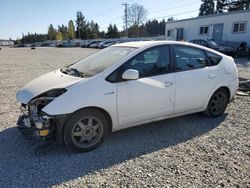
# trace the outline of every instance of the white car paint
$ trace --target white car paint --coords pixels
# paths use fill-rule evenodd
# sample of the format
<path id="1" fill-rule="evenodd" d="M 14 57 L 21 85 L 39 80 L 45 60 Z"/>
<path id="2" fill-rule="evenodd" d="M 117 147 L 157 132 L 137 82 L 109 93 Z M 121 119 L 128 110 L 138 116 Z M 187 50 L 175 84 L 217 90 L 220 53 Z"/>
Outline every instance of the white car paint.
<path id="1" fill-rule="evenodd" d="M 230 99 L 232 99 L 238 88 L 238 76 L 237 69 L 232 58 L 210 49 L 193 44 L 180 42 L 166 41 L 151 41 L 147 42 L 134 42 L 118 44 L 114 46 L 136 47 L 136 50 L 116 63 L 97 75 L 86 79 L 65 75 L 58 70 L 47 74 L 34 80 L 19 91 L 16 98 L 22 103 L 26 104 L 33 98 L 42 93 L 57 88 L 66 88 L 67 92 L 56 98 L 41 110 L 51 116 L 67 114 L 71 114 L 80 109 L 90 107 L 96 107 L 105 110 L 110 116 L 112 120 L 113 131 L 136 125 L 186 114 L 203 111 L 206 109 L 209 99 L 216 90 L 221 87 L 228 87 L 230 91 Z M 111 83 L 105 80 L 107 76 L 128 60 L 137 54 L 151 47 L 162 45 L 171 45 L 176 44 L 191 46 L 218 54 L 222 57 L 221 62 L 216 66 L 193 70 L 173 73 L 117 83 Z"/>
<path id="2" fill-rule="evenodd" d="M 61 73 L 60 70 L 56 70 L 51 72 L 50 72 L 39 77 L 33 80 L 17 92 L 17 98 L 21 103 L 26 104 L 33 98 L 43 93 L 53 89 L 64 88 L 65 88 L 76 83 L 80 81 L 82 81 L 82 79 L 78 77 L 69 76 Z"/>

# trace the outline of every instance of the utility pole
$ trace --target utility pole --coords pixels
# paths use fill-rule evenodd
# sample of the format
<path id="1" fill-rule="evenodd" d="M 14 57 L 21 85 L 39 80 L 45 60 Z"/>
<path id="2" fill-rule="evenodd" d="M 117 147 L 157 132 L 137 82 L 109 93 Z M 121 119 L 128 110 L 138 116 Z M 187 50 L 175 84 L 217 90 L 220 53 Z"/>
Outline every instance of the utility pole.
<path id="1" fill-rule="evenodd" d="M 125 3 L 121 5 L 125 6 L 125 36 L 128 37 L 128 21 L 127 16 L 128 18 L 127 9 L 129 4 L 127 3 Z"/>
<path id="2" fill-rule="evenodd" d="M 79 38 L 79 42 L 81 40 L 81 36 L 80 27 L 78 25 L 78 30 Z"/>

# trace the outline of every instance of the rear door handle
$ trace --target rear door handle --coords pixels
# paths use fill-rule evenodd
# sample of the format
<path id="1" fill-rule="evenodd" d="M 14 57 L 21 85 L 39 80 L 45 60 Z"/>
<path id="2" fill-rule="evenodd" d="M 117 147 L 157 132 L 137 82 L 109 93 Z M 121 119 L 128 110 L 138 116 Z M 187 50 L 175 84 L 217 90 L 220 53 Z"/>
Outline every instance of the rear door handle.
<path id="1" fill-rule="evenodd" d="M 212 79 L 216 78 L 216 75 L 208 75 L 208 78 L 211 79 Z"/>
<path id="2" fill-rule="evenodd" d="M 169 87 L 173 85 L 173 83 L 172 82 L 168 82 L 168 81 L 164 83 L 164 87 Z"/>

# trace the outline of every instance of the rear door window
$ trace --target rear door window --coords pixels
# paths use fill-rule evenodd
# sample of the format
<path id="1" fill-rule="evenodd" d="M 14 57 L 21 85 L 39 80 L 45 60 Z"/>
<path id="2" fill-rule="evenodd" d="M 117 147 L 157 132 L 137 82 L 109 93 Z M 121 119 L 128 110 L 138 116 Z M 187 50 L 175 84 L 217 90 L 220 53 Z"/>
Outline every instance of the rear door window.
<path id="1" fill-rule="evenodd" d="M 176 70 L 179 71 L 183 71 L 195 69 L 203 68 L 207 66 L 207 63 L 206 56 L 203 51 L 203 50 L 193 47 L 181 45 L 174 45 L 175 56 L 176 60 Z"/>

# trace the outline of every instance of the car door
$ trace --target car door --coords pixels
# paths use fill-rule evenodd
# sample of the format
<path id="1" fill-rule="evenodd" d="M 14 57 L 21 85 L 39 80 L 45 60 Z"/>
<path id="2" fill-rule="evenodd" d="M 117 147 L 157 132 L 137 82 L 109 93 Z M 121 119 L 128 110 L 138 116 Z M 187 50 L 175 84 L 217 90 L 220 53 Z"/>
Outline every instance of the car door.
<path id="1" fill-rule="evenodd" d="M 121 126 L 126 127 L 142 122 L 149 121 L 153 119 L 168 115 L 174 113 L 174 98 L 175 90 L 174 79 L 174 75 L 172 72 L 172 66 L 170 58 L 170 50 L 169 46 L 160 46 L 151 48 L 137 55 L 122 66 L 121 73 L 129 69 L 133 69 L 139 72 L 139 80 L 122 81 L 118 83 L 117 88 L 117 102 L 119 122 Z"/>
<path id="2" fill-rule="evenodd" d="M 175 113 L 184 113 L 188 111 L 194 110 L 198 110 L 202 108 L 202 106 L 209 96 L 211 91 L 215 86 L 218 80 L 218 66 L 208 66 L 208 62 L 204 51 L 198 48 L 193 47 L 185 45 L 174 45 L 175 62 L 176 72 L 175 76 L 176 82 L 175 108 Z"/>

